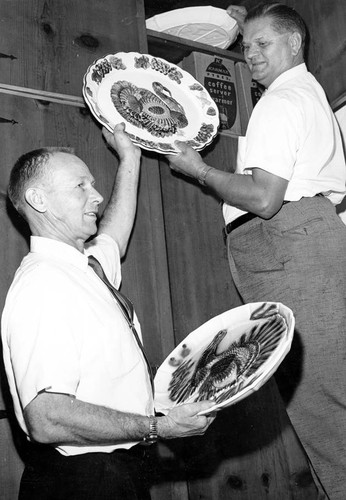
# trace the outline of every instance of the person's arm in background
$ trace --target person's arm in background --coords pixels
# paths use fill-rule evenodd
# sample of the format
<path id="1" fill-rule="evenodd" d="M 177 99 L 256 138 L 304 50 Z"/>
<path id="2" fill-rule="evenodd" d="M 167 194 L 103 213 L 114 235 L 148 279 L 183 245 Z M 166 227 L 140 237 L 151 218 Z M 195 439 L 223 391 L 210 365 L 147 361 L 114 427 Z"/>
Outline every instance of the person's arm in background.
<path id="1" fill-rule="evenodd" d="M 125 255 L 128 243 L 132 230 L 136 212 L 137 204 L 137 196 L 140 167 L 141 152 L 140 148 L 134 145 L 125 131 L 125 124 L 117 124 L 113 134 L 104 128 L 103 134 L 109 146 L 113 147 L 119 158 L 119 165 L 111 196 L 107 206 L 105 209 L 99 224 L 98 233 L 104 233 L 110 236 L 118 243 L 121 258 Z"/>
<path id="2" fill-rule="evenodd" d="M 245 18 L 247 13 L 247 9 L 243 6 L 235 5 L 229 5 L 227 8 L 227 12 L 229 16 L 235 19 L 239 27 L 239 30 L 241 34 L 243 33 L 244 23 Z"/>

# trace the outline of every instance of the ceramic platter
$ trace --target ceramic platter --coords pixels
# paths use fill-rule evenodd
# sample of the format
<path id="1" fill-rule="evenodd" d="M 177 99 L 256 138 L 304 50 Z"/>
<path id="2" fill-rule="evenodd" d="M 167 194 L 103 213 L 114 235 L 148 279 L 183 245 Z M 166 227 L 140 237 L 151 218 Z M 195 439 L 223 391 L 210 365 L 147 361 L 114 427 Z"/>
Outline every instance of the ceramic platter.
<path id="1" fill-rule="evenodd" d="M 176 347 L 159 368 L 155 377 L 155 409 L 165 414 L 174 406 L 190 402 L 205 400 L 212 400 L 216 403 L 205 414 L 235 404 L 259 389 L 276 370 L 290 349 L 293 335 L 295 321 L 292 311 L 281 303 L 263 302 L 249 304 L 232 309 L 210 320 L 191 333 Z"/>
<path id="2" fill-rule="evenodd" d="M 229 47 L 235 40 L 239 32 L 238 26 L 235 20 L 228 15 L 226 10 L 209 6 L 201 6 L 197 7 L 190 7 L 173 10 L 155 16 L 146 20 L 146 28 L 202 43 L 223 49 Z"/>
<path id="3" fill-rule="evenodd" d="M 111 131 L 118 122 L 125 122 L 126 130 L 133 142 L 142 148 L 161 153 L 176 154 L 180 151 L 173 142 L 177 140 L 186 142 L 196 150 L 200 150 L 211 143 L 217 132 L 219 124 L 218 108 L 205 88 L 187 72 L 163 59 L 144 54 L 132 52 L 126 53 L 123 52 L 106 56 L 96 61 L 88 68 L 83 80 L 83 95 L 96 119 Z"/>

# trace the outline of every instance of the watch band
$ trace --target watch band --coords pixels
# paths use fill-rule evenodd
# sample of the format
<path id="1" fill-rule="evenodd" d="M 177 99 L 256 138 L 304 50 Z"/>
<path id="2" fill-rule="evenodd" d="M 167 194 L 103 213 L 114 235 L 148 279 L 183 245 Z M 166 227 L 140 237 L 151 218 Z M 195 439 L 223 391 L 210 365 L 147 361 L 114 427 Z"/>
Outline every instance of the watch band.
<path id="1" fill-rule="evenodd" d="M 158 441 L 158 436 L 157 423 L 157 419 L 154 415 L 150 415 L 149 418 L 149 432 L 145 437 L 144 435 L 143 441 L 148 444 L 152 444 Z"/>
<path id="2" fill-rule="evenodd" d="M 213 167 L 206 165 L 205 166 L 201 168 L 201 169 L 198 173 L 197 179 L 200 184 L 204 186 L 206 185 L 206 177 L 208 173 Z"/>

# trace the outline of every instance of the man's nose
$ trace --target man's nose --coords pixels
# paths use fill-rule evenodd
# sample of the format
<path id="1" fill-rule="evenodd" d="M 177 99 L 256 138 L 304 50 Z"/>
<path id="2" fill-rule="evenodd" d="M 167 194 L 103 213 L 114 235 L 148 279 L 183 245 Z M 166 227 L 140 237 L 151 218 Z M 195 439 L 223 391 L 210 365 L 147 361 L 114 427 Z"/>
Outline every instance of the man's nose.
<path id="1" fill-rule="evenodd" d="M 95 202 L 96 200 L 97 204 L 101 204 L 102 203 L 104 199 L 102 195 L 93 187 L 92 189 L 92 193 L 91 195 Z"/>
<path id="2" fill-rule="evenodd" d="M 252 44 L 248 46 L 246 56 L 249 60 L 250 59 L 253 57 L 258 55 L 260 51 L 258 46 L 256 45 L 258 44 Z"/>

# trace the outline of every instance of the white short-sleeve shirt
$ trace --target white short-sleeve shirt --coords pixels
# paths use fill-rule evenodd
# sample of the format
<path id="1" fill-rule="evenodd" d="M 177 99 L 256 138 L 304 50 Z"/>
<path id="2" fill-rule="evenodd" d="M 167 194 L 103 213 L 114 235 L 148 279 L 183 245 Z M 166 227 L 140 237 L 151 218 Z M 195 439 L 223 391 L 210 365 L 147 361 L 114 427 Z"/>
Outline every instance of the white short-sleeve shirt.
<path id="1" fill-rule="evenodd" d="M 236 173 L 251 175 L 253 168 L 259 168 L 285 179 L 289 181 L 285 196 L 285 200 L 298 200 L 304 197 L 310 197 L 322 192 L 335 204 L 340 203 L 346 192 L 346 167 L 340 131 L 335 117 L 328 103 L 323 89 L 312 74 L 308 72 L 305 64 L 301 64 L 280 75 L 269 87 L 256 105 L 249 120 L 246 136 L 239 138 Z M 230 222 L 245 212 L 225 203 L 223 207 L 225 222 Z"/>
<path id="2" fill-rule="evenodd" d="M 99 235 L 87 246 L 84 254 L 67 244 L 43 237 L 31 237 L 31 251 L 22 261 L 8 293 L 2 317 L 2 330 L 4 361 L 17 419 L 24 432 L 28 433 L 23 416 L 23 409 L 42 391 L 69 394 L 82 401 L 115 409 L 119 411 L 148 415 L 153 413 L 153 401 L 148 371 L 139 347 L 113 296 L 88 264 L 87 254 L 92 254 L 100 261 L 109 280 L 118 288 L 121 281 L 121 272 L 119 250 L 113 239 L 106 235 Z M 118 447 L 127 448 L 135 444 L 127 442 L 110 446 L 61 446 L 57 448 L 61 453 L 69 455 L 99 451 L 109 452 Z M 140 327 L 136 317 L 135 324 L 140 336 Z"/>

